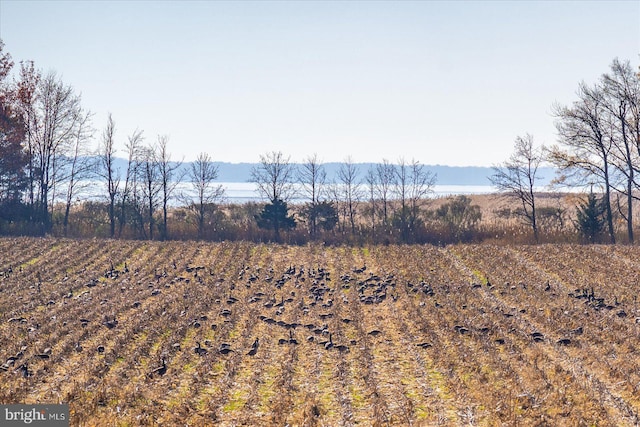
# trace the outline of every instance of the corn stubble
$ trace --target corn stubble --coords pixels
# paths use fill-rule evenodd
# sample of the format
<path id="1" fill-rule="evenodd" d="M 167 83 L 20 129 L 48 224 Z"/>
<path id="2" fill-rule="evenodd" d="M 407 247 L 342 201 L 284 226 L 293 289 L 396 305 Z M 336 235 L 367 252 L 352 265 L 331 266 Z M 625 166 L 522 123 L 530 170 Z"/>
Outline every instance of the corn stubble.
<path id="1" fill-rule="evenodd" d="M 640 249 L 626 246 L 452 246 L 298 247 L 236 243 L 199 243 L 34 239 L 0 239 L 0 403 L 69 402 L 72 425 L 285 425 L 310 426 L 371 425 L 636 425 L 640 406 L 640 358 L 635 342 L 640 331 L 640 307 L 637 298 Z"/>

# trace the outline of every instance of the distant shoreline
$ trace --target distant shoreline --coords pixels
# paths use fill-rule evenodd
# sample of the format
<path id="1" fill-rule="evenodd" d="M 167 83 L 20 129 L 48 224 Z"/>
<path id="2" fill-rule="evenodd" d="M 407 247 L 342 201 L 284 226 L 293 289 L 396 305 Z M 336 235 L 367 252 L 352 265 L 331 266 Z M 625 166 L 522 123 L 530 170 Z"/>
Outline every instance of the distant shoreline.
<path id="1" fill-rule="evenodd" d="M 490 186 L 489 178 L 494 172 L 493 167 L 483 166 L 452 166 L 423 164 L 424 169 L 436 175 L 436 185 L 478 186 Z M 213 163 L 218 169 L 218 177 L 217 182 L 224 183 L 246 183 L 250 181 L 252 168 L 258 167 L 260 163 L 235 163 L 214 161 Z M 320 164 L 325 168 L 328 183 L 338 183 L 338 170 L 343 163 L 337 162 L 328 162 Z M 550 167 L 539 168 L 538 174 L 539 186 L 547 186 L 552 180 L 556 173 L 555 169 Z M 368 170 L 381 163 L 354 163 L 359 172 L 358 174 L 361 180 Z M 123 179 L 127 166 L 127 159 L 116 158 L 114 163 L 115 169 L 120 171 L 121 180 Z M 186 173 L 190 170 L 192 162 L 183 162 L 176 173 Z M 290 163 L 295 167 L 299 167 L 303 163 Z"/>

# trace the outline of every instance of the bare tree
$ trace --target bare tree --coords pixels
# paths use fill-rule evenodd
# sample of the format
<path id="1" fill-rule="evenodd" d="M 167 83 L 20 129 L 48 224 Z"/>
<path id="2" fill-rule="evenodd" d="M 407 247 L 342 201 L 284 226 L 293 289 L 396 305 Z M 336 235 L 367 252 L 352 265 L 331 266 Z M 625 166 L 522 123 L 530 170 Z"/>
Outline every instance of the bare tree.
<path id="1" fill-rule="evenodd" d="M 309 201 L 304 210 L 306 214 L 309 225 L 309 231 L 313 239 L 317 235 L 317 207 L 320 202 L 321 194 L 325 191 L 326 179 L 326 171 L 324 166 L 318 158 L 317 153 L 307 158 L 298 171 L 298 179 L 302 186 L 303 190 Z"/>
<path id="2" fill-rule="evenodd" d="M 394 191 L 399 202 L 400 206 L 397 215 L 398 226 L 400 230 L 401 237 L 403 242 L 409 242 L 414 235 L 418 224 L 420 209 L 435 184 L 436 177 L 417 161 L 413 160 L 408 164 L 402 157 L 395 168 L 395 180 Z"/>
<path id="3" fill-rule="evenodd" d="M 119 227 L 118 236 L 122 235 L 123 229 L 127 222 L 127 207 L 132 204 L 136 206 L 135 211 L 139 212 L 137 200 L 137 182 L 140 159 L 142 153 L 143 131 L 136 129 L 129 137 L 126 145 L 127 153 L 127 170 L 126 170 L 124 186 L 120 194 L 119 203 L 119 216 L 118 214 Z"/>
<path id="4" fill-rule="evenodd" d="M 571 107 L 557 105 L 553 107 L 559 139 L 559 145 L 552 146 L 549 150 L 546 158 L 559 169 L 560 176 L 554 181 L 561 184 L 576 184 L 597 183 L 604 191 L 603 201 L 605 209 L 606 222 L 611 243 L 616 242 L 611 203 L 611 193 L 613 173 L 612 169 L 613 153 L 613 138 L 610 125 L 607 123 L 603 88 L 599 85 L 589 86 L 582 81 L 577 92 L 578 98 Z"/>
<path id="5" fill-rule="evenodd" d="M 49 73 L 41 82 L 38 93 L 37 100 L 38 125 L 36 129 L 36 148 L 39 194 L 39 204 L 45 232 L 50 230 L 51 224 L 49 191 L 56 186 L 56 161 L 60 156 L 64 155 L 75 132 L 80 115 L 80 97 L 74 94 L 72 87 L 64 85 L 55 73 Z"/>
<path id="6" fill-rule="evenodd" d="M 629 242 L 633 243 L 634 239 L 633 226 L 633 213 L 634 187 L 638 188 L 635 177 L 640 157 L 640 100 L 640 79 L 627 60 L 624 64 L 615 58 L 611 66 L 611 73 L 602 75 L 603 86 L 606 100 L 604 105 L 608 112 L 614 134 L 614 144 L 617 160 L 614 164 L 625 178 L 626 184 L 620 191 L 626 198 L 626 213 L 620 210 L 627 223 L 627 231 Z"/>
<path id="7" fill-rule="evenodd" d="M 156 225 L 154 215 L 157 208 L 160 202 L 159 197 L 162 190 L 162 183 L 160 173 L 160 169 L 158 166 L 158 157 L 154 146 L 150 146 L 143 150 L 139 166 L 143 204 L 146 213 L 148 230 L 148 240 L 154 240 L 154 230 Z"/>
<path id="8" fill-rule="evenodd" d="M 108 211 L 110 226 L 110 236 L 112 239 L 115 235 L 116 216 L 115 205 L 120 183 L 119 172 L 115 166 L 115 155 L 116 151 L 114 138 L 115 130 L 115 123 L 111 114 L 109 114 L 106 127 L 103 132 L 101 145 L 99 150 L 100 162 L 99 174 L 106 182 L 109 205 Z"/>
<path id="9" fill-rule="evenodd" d="M 536 205 L 535 192 L 536 180 L 540 178 L 538 175 L 538 170 L 543 158 L 540 148 L 535 148 L 532 134 L 527 134 L 523 137 L 517 136 L 514 147 L 514 152 L 509 159 L 500 165 L 493 167 L 494 174 L 488 178 L 494 186 L 501 192 L 503 192 L 519 201 L 522 208 L 519 214 L 532 229 L 535 241 L 539 242 L 539 236 L 536 213 Z"/>
<path id="10" fill-rule="evenodd" d="M 63 227 L 64 235 L 67 236 L 71 205 L 74 197 L 81 191 L 85 189 L 89 186 L 88 180 L 94 174 L 95 166 L 94 158 L 90 154 L 88 144 L 93 135 L 94 130 L 91 126 L 91 122 L 92 114 L 88 111 L 79 111 L 79 116 L 76 121 L 77 123 L 74 134 L 70 153 L 64 159 L 68 161 L 68 165 L 65 168 L 66 176 L 62 180 L 67 182 L 67 186 L 65 202 L 65 211 L 63 219 Z"/>
<path id="11" fill-rule="evenodd" d="M 182 179 L 184 174 L 178 173 L 182 162 L 171 162 L 171 156 L 167 149 L 168 140 L 168 136 L 159 136 L 156 149 L 156 166 L 157 164 L 161 188 L 161 198 L 163 218 L 160 235 L 162 240 L 166 240 L 168 236 L 167 222 L 168 218 L 168 205 L 175 189 Z"/>
<path id="12" fill-rule="evenodd" d="M 191 165 L 188 175 L 194 195 L 194 197 L 188 196 L 187 202 L 190 210 L 194 213 L 198 230 L 198 239 L 204 238 L 205 232 L 205 225 L 207 216 L 215 208 L 215 204 L 221 201 L 224 196 L 224 189 L 222 185 L 215 185 L 214 182 L 218 177 L 218 168 L 213 162 L 208 154 L 203 152 L 199 154 L 195 161 Z"/>
<path id="13" fill-rule="evenodd" d="M 357 203 L 362 197 L 361 185 L 358 179 L 359 170 L 352 160 L 351 156 L 348 156 L 340 166 L 337 174 L 340 183 L 341 195 L 341 202 L 345 205 L 352 234 L 355 235 L 356 229 L 356 224 L 355 220 L 356 216 L 356 207 Z"/>
<path id="14" fill-rule="evenodd" d="M 371 237 L 373 241 L 375 241 L 376 231 L 376 214 L 377 208 L 376 190 L 378 183 L 378 176 L 375 167 L 370 167 L 367 171 L 364 179 L 364 183 L 366 183 L 369 199 L 369 214 L 371 218 Z"/>
<path id="15" fill-rule="evenodd" d="M 410 175 L 408 197 L 408 222 L 409 230 L 412 234 L 417 228 L 420 217 L 420 212 L 423 205 L 427 201 L 429 196 L 433 193 L 433 189 L 436 183 L 437 177 L 435 174 L 428 170 L 418 161 L 413 159 L 409 164 Z"/>
<path id="16" fill-rule="evenodd" d="M 396 166 L 390 163 L 387 159 L 383 159 L 382 163 L 376 164 L 376 172 L 377 176 L 375 188 L 375 197 L 380 200 L 382 211 L 382 224 L 386 231 L 389 225 L 389 203 L 397 181 L 397 175 Z"/>
<path id="17" fill-rule="evenodd" d="M 274 203 L 278 200 L 287 201 L 294 193 L 294 188 L 293 184 L 295 171 L 294 167 L 290 162 L 290 158 L 285 156 L 280 152 L 275 151 L 260 155 L 260 164 L 252 169 L 250 181 L 256 184 L 258 192 L 272 203 Z"/>
<path id="18" fill-rule="evenodd" d="M 51 215 L 50 211 L 52 192 L 59 177 L 59 166 L 56 162 L 68 151 L 81 115 L 80 97 L 74 93 L 73 88 L 64 84 L 55 73 L 51 72 L 41 79 L 28 68 L 24 68 L 25 79 L 30 79 L 23 82 L 23 110 L 28 117 L 26 124 L 28 128 L 27 132 L 30 143 L 29 153 L 34 186 L 37 190 L 36 209 L 43 232 L 48 232 L 51 228 Z"/>

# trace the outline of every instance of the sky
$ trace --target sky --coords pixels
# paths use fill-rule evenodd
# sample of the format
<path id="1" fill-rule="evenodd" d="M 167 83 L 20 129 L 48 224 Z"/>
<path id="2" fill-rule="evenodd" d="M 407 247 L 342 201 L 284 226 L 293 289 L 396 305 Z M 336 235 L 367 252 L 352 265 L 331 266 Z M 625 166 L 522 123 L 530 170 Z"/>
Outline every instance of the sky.
<path id="1" fill-rule="evenodd" d="M 32 59 L 43 72 L 54 71 L 81 95 L 84 108 L 92 111 L 97 144 L 110 112 L 116 124 L 116 143 L 123 158 L 125 139 L 137 129 L 143 129 L 146 143 L 153 145 L 161 134 L 167 136 L 172 159 L 190 161 L 203 151 L 219 162 L 257 162 L 261 154 L 278 150 L 297 163 L 316 153 L 321 162 L 343 162 L 348 156 L 356 163 L 415 159 L 426 165 L 491 166 L 508 159 L 517 136 L 530 133 L 538 144 L 554 144 L 556 139 L 552 105 L 573 103 L 579 82 L 595 83 L 616 57 L 640 65 L 640 1 L 236 1 L 46 1 L 0 0 L 0 36 L 15 62 Z"/>

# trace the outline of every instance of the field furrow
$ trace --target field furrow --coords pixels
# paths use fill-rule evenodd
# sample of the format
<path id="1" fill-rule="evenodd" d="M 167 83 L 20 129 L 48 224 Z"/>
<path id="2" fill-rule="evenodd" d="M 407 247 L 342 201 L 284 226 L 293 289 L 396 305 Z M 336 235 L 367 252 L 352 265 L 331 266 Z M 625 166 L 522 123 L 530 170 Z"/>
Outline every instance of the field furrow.
<path id="1" fill-rule="evenodd" d="M 242 425 L 341 426 L 364 425 L 636 425 L 640 420 L 640 353 L 636 343 L 640 330 L 640 303 L 637 298 L 640 275 L 640 251 L 636 247 L 551 245 L 497 247 L 492 245 L 335 247 L 310 246 L 302 247 L 244 243 L 144 242 L 0 238 L 0 403 L 69 402 L 73 425 L 156 425 L 229 426 Z"/>

